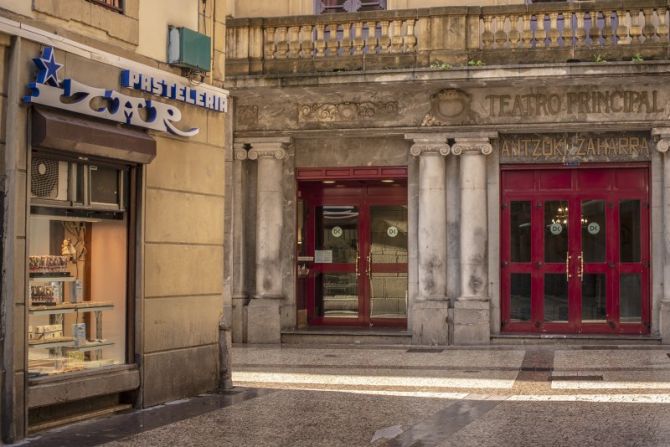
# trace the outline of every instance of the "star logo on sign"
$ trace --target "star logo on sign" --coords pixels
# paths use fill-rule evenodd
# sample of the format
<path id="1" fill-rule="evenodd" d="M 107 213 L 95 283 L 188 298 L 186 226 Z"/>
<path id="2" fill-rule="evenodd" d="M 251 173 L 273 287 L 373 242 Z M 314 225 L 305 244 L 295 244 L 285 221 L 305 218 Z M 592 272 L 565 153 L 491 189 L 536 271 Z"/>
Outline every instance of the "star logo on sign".
<path id="1" fill-rule="evenodd" d="M 41 57 L 35 58 L 33 60 L 39 70 L 36 79 L 37 83 L 48 84 L 58 87 L 60 83 L 58 72 L 63 66 L 63 64 L 58 64 L 55 59 L 55 55 L 52 47 L 47 47 L 43 49 Z"/>

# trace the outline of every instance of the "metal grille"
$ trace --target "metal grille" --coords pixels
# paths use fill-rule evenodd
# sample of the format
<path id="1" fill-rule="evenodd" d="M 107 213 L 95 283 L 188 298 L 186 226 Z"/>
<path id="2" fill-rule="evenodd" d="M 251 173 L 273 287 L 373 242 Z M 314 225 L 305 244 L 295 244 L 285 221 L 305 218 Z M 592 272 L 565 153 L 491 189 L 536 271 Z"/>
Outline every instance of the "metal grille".
<path id="1" fill-rule="evenodd" d="M 31 192 L 33 196 L 41 198 L 47 198 L 54 199 L 58 197 L 58 182 L 59 168 L 58 161 L 46 159 L 33 158 L 31 165 Z"/>

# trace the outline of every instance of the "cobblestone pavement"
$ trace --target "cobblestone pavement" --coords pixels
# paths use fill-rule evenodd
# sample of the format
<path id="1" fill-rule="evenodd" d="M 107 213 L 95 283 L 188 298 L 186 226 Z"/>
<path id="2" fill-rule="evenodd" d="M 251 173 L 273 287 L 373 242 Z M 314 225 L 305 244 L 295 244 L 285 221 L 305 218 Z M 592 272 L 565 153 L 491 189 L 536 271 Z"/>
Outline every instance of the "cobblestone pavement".
<path id="1" fill-rule="evenodd" d="M 428 349 L 400 347 L 284 347 L 234 347 L 234 391 L 220 395 L 207 395 L 158 407 L 79 424 L 41 434 L 23 444 L 33 446 L 193 446 L 371 446 L 375 447 L 480 446 L 670 446 L 670 346 L 556 346 Z"/>

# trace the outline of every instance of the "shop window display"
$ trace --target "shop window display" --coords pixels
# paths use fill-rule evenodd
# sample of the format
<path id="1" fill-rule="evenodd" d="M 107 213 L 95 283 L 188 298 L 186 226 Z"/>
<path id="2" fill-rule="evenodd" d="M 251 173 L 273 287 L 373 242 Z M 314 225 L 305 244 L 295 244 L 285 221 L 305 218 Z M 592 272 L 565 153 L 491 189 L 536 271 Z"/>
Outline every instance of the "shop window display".
<path id="1" fill-rule="evenodd" d="M 29 375 L 34 378 L 104 367 L 110 365 L 126 363 L 126 347 L 128 214 L 125 208 L 124 185 L 127 180 L 127 169 L 107 166 L 101 167 L 91 163 L 56 161 L 34 157 L 32 162 L 31 195 L 31 212 L 29 230 L 29 312 L 27 332 L 29 353 L 28 360 Z M 99 180 L 100 172 L 104 172 L 104 181 Z"/>

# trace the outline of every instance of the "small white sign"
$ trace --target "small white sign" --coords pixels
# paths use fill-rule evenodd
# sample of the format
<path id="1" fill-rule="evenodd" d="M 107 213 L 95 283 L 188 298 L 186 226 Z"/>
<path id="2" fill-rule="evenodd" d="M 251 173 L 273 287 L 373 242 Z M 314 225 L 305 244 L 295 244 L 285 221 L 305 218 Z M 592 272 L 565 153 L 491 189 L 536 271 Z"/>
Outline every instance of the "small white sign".
<path id="1" fill-rule="evenodd" d="M 390 226 L 387 230 L 387 234 L 389 237 L 394 238 L 398 236 L 399 232 L 398 228 L 395 226 Z"/>
<path id="2" fill-rule="evenodd" d="M 336 238 L 340 238 L 343 234 L 343 229 L 339 226 L 334 226 L 331 230 L 331 234 Z"/>
<path id="3" fill-rule="evenodd" d="M 332 263 L 333 261 L 332 250 L 315 250 L 314 262 L 317 263 Z"/>
<path id="4" fill-rule="evenodd" d="M 561 224 L 559 223 L 554 223 L 550 225 L 550 232 L 554 235 L 558 235 L 562 233 L 563 228 Z"/>
<path id="5" fill-rule="evenodd" d="M 592 235 L 597 235 L 600 231 L 600 226 L 599 224 L 595 222 L 590 222 L 587 227 L 587 231 Z"/>

